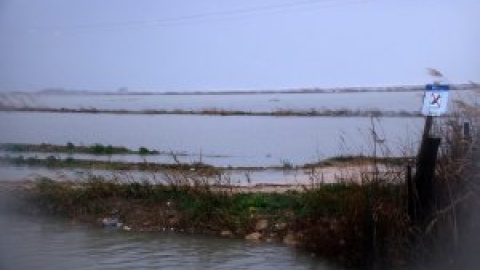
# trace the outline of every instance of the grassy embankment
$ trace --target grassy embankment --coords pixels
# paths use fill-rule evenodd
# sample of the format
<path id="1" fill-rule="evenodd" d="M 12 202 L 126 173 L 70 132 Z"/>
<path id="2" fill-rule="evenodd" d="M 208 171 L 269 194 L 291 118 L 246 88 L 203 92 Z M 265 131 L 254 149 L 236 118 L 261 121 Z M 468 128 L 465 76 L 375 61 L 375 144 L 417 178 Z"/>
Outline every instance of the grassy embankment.
<path id="1" fill-rule="evenodd" d="M 304 117 L 368 117 L 372 116 L 381 117 L 421 117 L 421 114 L 417 112 L 404 111 L 368 110 L 354 110 L 345 108 L 339 109 L 316 109 L 302 110 L 280 109 L 272 111 L 254 111 L 232 110 L 217 108 L 210 108 L 195 110 L 190 110 L 176 109 L 172 110 L 158 109 L 134 110 L 114 109 L 80 108 L 81 109 L 68 108 L 22 107 L 8 106 L 0 106 L 0 111 L 11 112 L 30 112 L 53 113 L 73 113 L 96 114 L 120 114 L 143 115 L 195 115 L 218 116 L 257 116 L 280 117 L 293 117 L 297 116 Z"/>
<path id="2" fill-rule="evenodd" d="M 47 179 L 39 179 L 28 192 L 29 204 L 37 211 L 65 216 L 81 221 L 99 223 L 104 218 L 120 218 L 123 230 L 150 231 L 173 230 L 188 233 L 199 233 L 212 234 L 227 237 L 239 237 L 252 240 L 279 241 L 294 245 L 299 245 L 316 254 L 349 265 L 361 265 L 374 255 L 371 241 L 373 234 L 381 245 L 382 259 L 393 264 L 400 263 L 406 257 L 404 244 L 407 231 L 397 232 L 406 228 L 407 219 L 402 201 L 405 195 L 403 185 L 399 183 L 378 181 L 371 183 L 318 184 L 315 188 L 306 188 L 302 191 L 272 192 L 240 192 L 231 186 L 223 185 L 222 178 L 213 179 L 209 177 L 191 177 L 179 172 L 168 176 L 171 181 L 167 184 L 161 184 L 109 181 L 99 178 L 91 178 L 81 182 L 58 182 Z"/>

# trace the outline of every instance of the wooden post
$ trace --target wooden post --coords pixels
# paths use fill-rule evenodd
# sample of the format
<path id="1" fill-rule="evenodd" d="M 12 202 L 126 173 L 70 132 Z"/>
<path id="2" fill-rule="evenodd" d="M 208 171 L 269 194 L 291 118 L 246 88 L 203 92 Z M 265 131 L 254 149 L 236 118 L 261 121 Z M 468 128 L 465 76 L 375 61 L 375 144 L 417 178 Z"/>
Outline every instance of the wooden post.
<path id="1" fill-rule="evenodd" d="M 427 116 L 426 119 L 424 127 L 424 129 L 422 137 L 422 142 L 421 147 L 423 146 L 423 142 L 430 136 L 430 134 L 433 124 L 433 116 Z"/>
<path id="2" fill-rule="evenodd" d="M 424 224 L 426 220 L 430 215 L 434 205 L 434 179 L 436 160 L 441 138 L 431 138 L 430 134 L 433 124 L 433 116 L 427 116 L 425 123 L 424 132 L 422 136 L 422 140 L 417 158 L 416 167 L 416 173 L 413 181 L 409 175 L 411 172 L 411 167 L 407 167 L 407 180 L 408 202 L 408 211 L 412 221 L 418 224 Z"/>
<path id="3" fill-rule="evenodd" d="M 466 141 L 469 142 L 471 141 L 471 137 L 470 126 L 469 122 L 464 122 L 463 129 L 463 136 Z"/>
<path id="4" fill-rule="evenodd" d="M 435 168 L 438 150 L 440 145 L 441 139 L 439 138 L 427 138 L 424 142 L 418 157 L 417 165 L 417 169 L 414 180 L 414 186 L 418 195 L 415 213 L 415 220 L 421 224 L 424 224 L 427 219 L 431 214 L 433 209 L 435 199 L 434 188 L 434 182 Z"/>

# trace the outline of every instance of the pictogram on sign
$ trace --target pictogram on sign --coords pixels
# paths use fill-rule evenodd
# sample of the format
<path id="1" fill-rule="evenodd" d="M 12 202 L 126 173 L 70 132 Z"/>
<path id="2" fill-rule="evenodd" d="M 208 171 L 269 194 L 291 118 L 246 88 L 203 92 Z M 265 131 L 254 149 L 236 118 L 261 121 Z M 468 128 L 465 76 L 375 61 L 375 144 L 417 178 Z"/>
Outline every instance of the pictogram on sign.
<path id="1" fill-rule="evenodd" d="M 422 114 L 426 116 L 440 116 L 446 113 L 447 109 L 449 93 L 449 89 L 450 89 L 449 85 L 440 85 L 434 84 L 432 85 L 427 85 L 424 97 L 423 105 L 422 110 Z"/>

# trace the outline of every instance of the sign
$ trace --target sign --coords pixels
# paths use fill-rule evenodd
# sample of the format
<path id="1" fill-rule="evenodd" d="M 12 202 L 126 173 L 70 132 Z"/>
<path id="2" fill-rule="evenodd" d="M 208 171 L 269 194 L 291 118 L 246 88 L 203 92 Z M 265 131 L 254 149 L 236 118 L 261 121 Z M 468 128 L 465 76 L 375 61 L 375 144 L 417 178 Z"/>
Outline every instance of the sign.
<path id="1" fill-rule="evenodd" d="M 450 88 L 449 85 L 431 84 L 426 85 L 426 90 L 424 96 L 422 111 L 422 114 L 426 116 L 440 116 L 446 113 L 447 109 L 449 92 Z"/>

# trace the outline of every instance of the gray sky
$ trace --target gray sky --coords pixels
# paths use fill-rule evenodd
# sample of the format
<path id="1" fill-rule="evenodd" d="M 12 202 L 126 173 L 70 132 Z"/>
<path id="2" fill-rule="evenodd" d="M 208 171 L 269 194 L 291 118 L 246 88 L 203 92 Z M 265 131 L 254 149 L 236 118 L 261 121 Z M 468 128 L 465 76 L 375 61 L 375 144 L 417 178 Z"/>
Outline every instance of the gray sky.
<path id="1" fill-rule="evenodd" d="M 431 82 L 425 69 L 431 67 L 441 70 L 453 84 L 480 80 L 480 1 L 476 0 L 278 0 L 248 0 L 236 1 L 214 0 L 0 0 L 0 91 L 25 90 L 37 90 L 48 87 L 57 87 L 109 91 L 125 86 L 134 91 L 156 91 L 266 89 L 317 87 L 406 85 Z"/>

